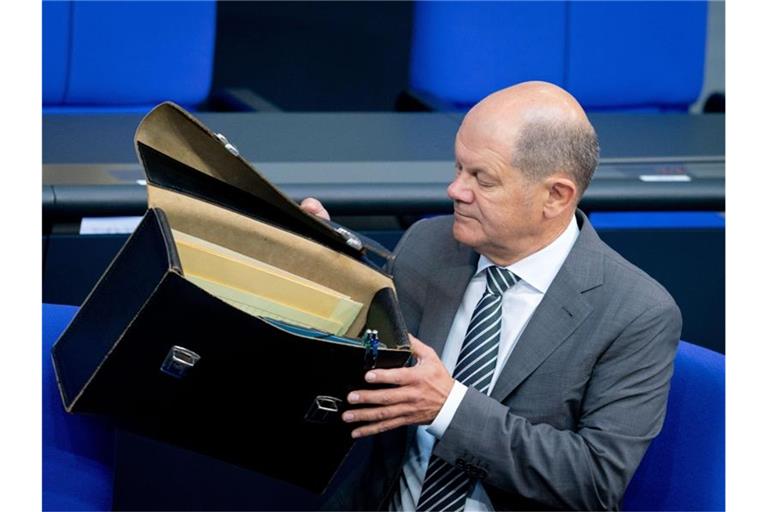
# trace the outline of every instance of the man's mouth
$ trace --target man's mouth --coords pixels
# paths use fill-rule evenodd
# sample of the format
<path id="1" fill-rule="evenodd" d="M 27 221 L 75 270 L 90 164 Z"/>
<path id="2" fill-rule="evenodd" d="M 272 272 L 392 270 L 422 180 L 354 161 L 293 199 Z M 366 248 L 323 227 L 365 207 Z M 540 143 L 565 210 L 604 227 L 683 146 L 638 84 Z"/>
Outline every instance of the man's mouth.
<path id="1" fill-rule="evenodd" d="M 455 210 L 454 211 L 454 215 L 460 217 L 468 219 L 472 218 L 472 217 L 459 211 Z"/>

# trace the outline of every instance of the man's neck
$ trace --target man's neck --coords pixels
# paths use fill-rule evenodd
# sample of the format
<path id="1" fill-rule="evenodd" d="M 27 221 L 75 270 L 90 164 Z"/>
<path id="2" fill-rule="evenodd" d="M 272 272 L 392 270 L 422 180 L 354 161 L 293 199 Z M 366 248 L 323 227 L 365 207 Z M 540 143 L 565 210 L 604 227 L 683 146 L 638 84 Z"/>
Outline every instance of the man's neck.
<path id="1" fill-rule="evenodd" d="M 506 267 L 515 263 L 543 249 L 552 243 L 565 232 L 576 212 L 571 212 L 571 214 L 563 218 L 559 218 L 549 226 L 538 236 L 528 241 L 522 250 L 518 250 L 512 253 L 504 250 L 496 251 L 480 252 L 487 258 L 495 264 L 501 266 Z"/>

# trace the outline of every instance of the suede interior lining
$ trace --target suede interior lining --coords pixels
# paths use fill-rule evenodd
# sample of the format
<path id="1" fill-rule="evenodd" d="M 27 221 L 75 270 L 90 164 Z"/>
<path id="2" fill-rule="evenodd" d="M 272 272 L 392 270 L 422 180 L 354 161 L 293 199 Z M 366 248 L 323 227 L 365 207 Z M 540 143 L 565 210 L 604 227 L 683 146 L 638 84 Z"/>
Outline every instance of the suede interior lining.
<path id="1" fill-rule="evenodd" d="M 288 204 L 293 202 L 252 169 L 250 164 L 231 154 L 213 133 L 195 119 L 171 104 L 165 103 L 152 110 L 141 122 L 135 135 L 135 143 L 140 142 L 164 154 L 206 174 L 270 202 L 275 202 L 278 198 Z M 139 161 L 143 161 L 139 153 Z"/>

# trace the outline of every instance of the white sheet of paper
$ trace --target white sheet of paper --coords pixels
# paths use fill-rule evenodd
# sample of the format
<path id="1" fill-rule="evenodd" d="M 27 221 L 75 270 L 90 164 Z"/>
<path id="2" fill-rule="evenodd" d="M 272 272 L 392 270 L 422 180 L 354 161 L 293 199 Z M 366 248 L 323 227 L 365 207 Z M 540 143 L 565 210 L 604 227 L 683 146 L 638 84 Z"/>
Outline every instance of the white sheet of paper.
<path id="1" fill-rule="evenodd" d="M 81 219 L 80 230 L 80 235 L 109 234 L 131 234 L 139 224 L 142 218 L 141 216 L 121 216 L 117 217 L 85 217 Z"/>

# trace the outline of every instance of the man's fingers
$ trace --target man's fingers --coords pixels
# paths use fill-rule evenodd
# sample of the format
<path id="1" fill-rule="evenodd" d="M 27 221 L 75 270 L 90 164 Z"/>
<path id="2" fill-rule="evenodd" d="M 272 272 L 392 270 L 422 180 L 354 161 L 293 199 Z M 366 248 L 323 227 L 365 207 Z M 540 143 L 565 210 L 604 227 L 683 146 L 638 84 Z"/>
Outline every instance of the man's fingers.
<path id="1" fill-rule="evenodd" d="M 306 211 L 310 213 L 315 214 L 320 211 L 324 209 L 324 208 L 321 202 L 315 198 L 311 197 L 307 197 L 301 202 L 300 207 Z"/>
<path id="2" fill-rule="evenodd" d="M 308 197 L 301 202 L 300 207 L 305 211 L 318 217 L 322 218 L 326 220 L 330 220 L 330 216 L 329 214 L 320 201 L 312 197 Z"/>
<path id="3" fill-rule="evenodd" d="M 400 386 L 410 383 L 411 379 L 409 368 L 396 368 L 394 369 L 379 369 L 368 371 L 364 377 L 367 383 L 386 384 L 392 384 Z"/>
<path id="4" fill-rule="evenodd" d="M 405 418 L 401 417 L 394 418 L 363 426 L 356 429 L 351 434 L 353 438 L 358 438 L 377 434 L 400 427 L 406 424 Z"/>
<path id="5" fill-rule="evenodd" d="M 430 347 L 422 342 L 417 338 L 410 334 L 408 334 L 410 342 L 411 351 L 418 359 L 422 359 L 427 358 L 435 354 L 434 350 Z"/>
<path id="6" fill-rule="evenodd" d="M 398 417 L 403 417 L 410 413 L 411 408 L 402 404 L 392 406 L 347 410 L 342 416 L 343 421 L 348 423 L 367 422 L 377 422 Z"/>
<path id="7" fill-rule="evenodd" d="M 392 388 L 394 389 L 370 390 L 362 390 L 350 392 L 347 398 L 348 402 L 352 404 L 366 404 L 389 405 L 407 401 L 411 398 L 411 394 L 406 388 Z"/>

